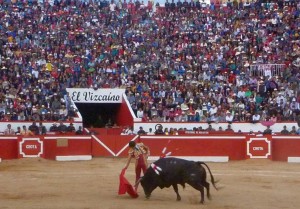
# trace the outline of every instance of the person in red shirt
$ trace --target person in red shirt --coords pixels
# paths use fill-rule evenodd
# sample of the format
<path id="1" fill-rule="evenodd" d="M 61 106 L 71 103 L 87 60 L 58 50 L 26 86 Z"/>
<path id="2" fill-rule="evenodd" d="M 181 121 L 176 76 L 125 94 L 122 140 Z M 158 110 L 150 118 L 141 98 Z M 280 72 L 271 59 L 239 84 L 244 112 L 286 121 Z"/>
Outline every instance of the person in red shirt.
<path id="1" fill-rule="evenodd" d="M 228 77 L 228 82 L 234 84 L 236 83 L 236 75 L 232 72 L 234 71 L 231 71 Z"/>

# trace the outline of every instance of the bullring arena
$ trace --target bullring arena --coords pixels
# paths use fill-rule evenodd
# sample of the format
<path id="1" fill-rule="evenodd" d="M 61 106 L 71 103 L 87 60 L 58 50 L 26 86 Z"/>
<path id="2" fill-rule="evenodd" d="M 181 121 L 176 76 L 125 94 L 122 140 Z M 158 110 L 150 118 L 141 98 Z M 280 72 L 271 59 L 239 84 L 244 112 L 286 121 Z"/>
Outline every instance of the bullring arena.
<path id="1" fill-rule="evenodd" d="M 300 93 L 299 89 L 300 49 L 299 33 L 300 0 L 255 0 L 250 3 L 246 0 L 200 0 L 172 3 L 152 1 L 60 0 L 0 0 L 0 209 L 182 209 L 204 208 L 209 209 L 298 209 L 300 205 Z M 139 198 L 131 198 L 128 194 L 118 195 L 120 174 L 125 165 L 130 141 L 141 142 L 150 147 L 151 153 L 147 161 L 152 162 L 164 155 L 207 163 L 217 181 L 218 191 L 211 187 L 212 199 L 200 204 L 200 193 L 188 185 L 178 190 L 183 200 L 177 201 L 173 188 L 155 189 L 150 199 L 145 199 L 141 186 L 138 190 Z M 135 180 L 134 161 L 124 175 L 132 185 Z M 204 174 L 190 172 L 187 168 L 184 172 L 193 177 Z"/>
<path id="2" fill-rule="evenodd" d="M 299 194 L 300 190 L 299 183 L 300 165 L 283 162 L 276 162 L 264 159 L 253 159 L 242 161 L 231 161 L 227 163 L 208 163 L 215 177 L 220 182 L 216 185 L 222 189 L 217 191 L 212 189 L 212 201 L 206 200 L 203 206 L 199 204 L 199 192 L 188 186 L 184 189 L 178 188 L 183 200 L 177 203 L 175 193 L 171 188 L 162 190 L 156 189 L 149 200 L 145 199 L 140 187 L 139 190 L 140 198 L 132 199 L 127 195 L 117 196 L 119 175 L 126 159 L 108 158 L 94 158 L 90 161 L 70 162 L 63 162 L 33 158 L 4 161 L 0 164 L 0 183 L 1 187 L 0 194 L 1 209 L 79 209 L 136 209 L 141 208 L 154 209 L 159 208 L 163 209 L 170 208 L 178 209 L 182 208 L 233 209 L 298 209 L 300 204 Z M 131 165 L 126 174 L 127 180 L 133 181 L 134 177 L 133 165 Z"/>

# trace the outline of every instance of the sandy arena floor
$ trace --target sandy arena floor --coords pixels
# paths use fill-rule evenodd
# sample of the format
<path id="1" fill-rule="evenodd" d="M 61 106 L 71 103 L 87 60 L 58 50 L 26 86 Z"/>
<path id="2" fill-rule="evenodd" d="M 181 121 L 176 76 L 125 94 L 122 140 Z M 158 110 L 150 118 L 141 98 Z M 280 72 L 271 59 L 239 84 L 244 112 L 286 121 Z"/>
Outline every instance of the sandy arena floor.
<path id="1" fill-rule="evenodd" d="M 187 185 L 184 191 L 180 186 L 181 201 L 177 203 L 175 194 L 171 188 L 163 189 L 156 189 L 149 200 L 145 199 L 140 186 L 139 190 L 140 198 L 132 199 L 127 195 L 118 196 L 119 174 L 125 163 L 125 159 L 95 158 L 91 161 L 71 162 L 60 162 L 34 158 L 32 159 L 8 160 L 0 162 L 0 209 L 139 209 L 143 208 L 148 209 L 192 209 L 196 208 L 211 209 L 298 209 L 300 205 L 300 164 L 289 164 L 285 162 L 274 162 L 267 160 L 232 161 L 228 163 L 208 163 L 216 179 L 220 180 L 218 186 L 223 188 L 218 191 L 211 189 L 212 201 L 206 200 L 204 205 L 199 205 L 200 193 Z M 132 163 L 126 174 L 127 179 L 133 182 L 134 176 L 133 165 Z"/>

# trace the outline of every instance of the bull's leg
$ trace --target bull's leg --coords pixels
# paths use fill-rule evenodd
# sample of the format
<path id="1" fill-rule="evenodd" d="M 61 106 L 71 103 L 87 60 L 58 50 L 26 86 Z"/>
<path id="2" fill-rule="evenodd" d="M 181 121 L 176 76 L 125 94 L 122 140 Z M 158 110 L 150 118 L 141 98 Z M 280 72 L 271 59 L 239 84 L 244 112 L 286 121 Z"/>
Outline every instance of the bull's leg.
<path id="1" fill-rule="evenodd" d="M 204 186 L 203 188 L 202 184 L 194 182 L 193 183 L 189 182 L 190 185 L 197 190 L 200 191 L 201 197 L 200 203 L 203 204 L 204 202 Z"/>
<path id="2" fill-rule="evenodd" d="M 210 184 L 209 183 L 205 181 L 203 184 L 204 188 L 205 187 L 207 191 L 207 197 L 210 201 L 211 200 L 210 189 Z"/>
<path id="3" fill-rule="evenodd" d="M 199 185 L 199 189 L 197 190 L 199 190 L 201 194 L 201 198 L 200 203 L 203 204 L 204 202 L 204 187 L 201 185 Z"/>
<path id="4" fill-rule="evenodd" d="M 179 195 L 178 188 L 177 184 L 172 184 L 174 190 L 177 196 L 177 201 L 180 201 L 181 200 L 181 196 Z"/>

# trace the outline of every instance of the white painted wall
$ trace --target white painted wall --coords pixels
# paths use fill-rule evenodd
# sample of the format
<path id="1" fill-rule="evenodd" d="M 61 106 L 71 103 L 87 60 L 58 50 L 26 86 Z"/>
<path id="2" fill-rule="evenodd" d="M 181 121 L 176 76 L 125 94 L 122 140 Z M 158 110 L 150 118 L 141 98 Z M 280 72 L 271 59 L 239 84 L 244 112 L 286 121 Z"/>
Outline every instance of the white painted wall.
<path id="1" fill-rule="evenodd" d="M 232 123 L 231 126 L 234 131 L 237 132 L 240 130 L 243 132 L 248 132 L 251 130 L 255 132 L 262 131 L 266 130 L 266 126 L 263 125 L 259 123 L 254 124 L 250 123 Z M 186 128 L 191 131 L 194 127 L 198 127 L 198 129 L 201 125 L 204 130 L 208 127 L 208 123 L 160 123 L 163 127 L 164 128 L 177 128 L 177 129 L 182 128 Z M 277 123 L 271 126 L 272 131 L 275 132 L 280 132 L 283 128 L 284 125 L 286 125 L 289 132 L 292 128 L 292 126 L 295 126 L 297 130 L 299 125 L 295 122 L 285 122 L 283 123 Z M 151 123 L 135 122 L 134 125 L 134 131 L 136 132 L 138 131 L 140 126 L 142 126 L 145 131 L 148 132 L 151 127 L 154 133 L 155 129 L 155 125 L 158 123 Z M 212 127 L 217 130 L 218 130 L 221 125 L 224 131 L 227 127 L 229 123 L 211 123 Z"/>

